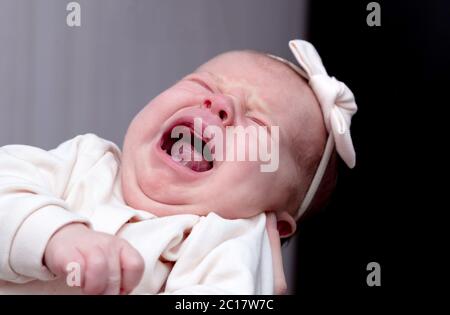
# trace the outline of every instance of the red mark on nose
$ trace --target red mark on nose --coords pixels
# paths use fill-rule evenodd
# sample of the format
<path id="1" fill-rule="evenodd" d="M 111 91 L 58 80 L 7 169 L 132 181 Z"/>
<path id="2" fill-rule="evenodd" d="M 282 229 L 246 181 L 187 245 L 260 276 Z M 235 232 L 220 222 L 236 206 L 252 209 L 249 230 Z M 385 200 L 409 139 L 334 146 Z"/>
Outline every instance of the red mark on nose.
<path id="1" fill-rule="evenodd" d="M 211 106 L 211 101 L 207 99 L 207 100 L 204 101 L 204 106 L 205 104 L 206 108 L 210 108 Z"/>

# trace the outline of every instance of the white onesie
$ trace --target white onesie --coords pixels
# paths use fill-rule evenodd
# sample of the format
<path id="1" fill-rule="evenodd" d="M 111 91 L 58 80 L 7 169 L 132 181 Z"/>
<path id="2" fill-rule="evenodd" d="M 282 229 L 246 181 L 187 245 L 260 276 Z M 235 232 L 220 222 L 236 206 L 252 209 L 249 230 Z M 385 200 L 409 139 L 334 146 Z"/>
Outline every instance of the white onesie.
<path id="1" fill-rule="evenodd" d="M 22 145 L 8 145 L 0 148 L 0 294 L 80 294 L 81 289 L 67 286 L 65 279 L 57 279 L 42 263 L 45 248 L 51 236 L 64 225 L 75 222 L 87 223 L 93 230 L 117 235 L 127 240 L 140 252 L 145 262 L 145 270 L 141 281 L 132 294 L 274 294 L 274 278 L 270 245 L 266 227 L 266 217 L 263 213 L 250 219 L 226 220 L 213 213 L 203 217 L 195 215 L 180 215 L 157 217 L 147 212 L 128 207 L 122 197 L 119 173 L 120 161 L 120 151 L 116 145 L 92 134 L 85 134 L 63 143 L 54 150 L 47 151 L 34 147 Z"/>

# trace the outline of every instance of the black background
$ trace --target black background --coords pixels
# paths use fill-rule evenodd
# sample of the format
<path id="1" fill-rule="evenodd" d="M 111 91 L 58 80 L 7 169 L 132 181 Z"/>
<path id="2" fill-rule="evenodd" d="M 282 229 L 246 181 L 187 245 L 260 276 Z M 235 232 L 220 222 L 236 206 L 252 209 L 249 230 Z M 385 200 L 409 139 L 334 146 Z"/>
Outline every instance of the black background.
<path id="1" fill-rule="evenodd" d="M 440 95 L 447 91 L 447 73 L 450 55 L 449 48 L 450 4 L 443 1 L 378 1 L 381 7 L 381 26 L 369 27 L 366 22 L 368 1 L 327 1 L 313 0 L 311 4 L 309 37 L 321 55 L 328 72 L 347 84 L 354 93 L 359 109 L 352 122 L 352 134 L 357 154 L 356 168 L 350 171 L 341 164 L 337 190 L 329 207 L 317 215 L 308 219 L 299 226 L 297 293 L 301 294 L 310 291 L 340 295 L 363 290 L 366 294 L 394 293 L 426 291 L 434 287 L 423 287 L 425 280 L 436 280 L 430 272 L 437 272 L 436 277 L 444 276 L 446 269 L 440 269 L 431 255 L 431 247 L 437 244 L 427 238 L 437 222 L 436 213 L 444 209 L 435 204 L 438 187 L 434 187 L 430 175 L 440 156 L 445 155 L 445 142 L 437 141 L 440 132 L 433 129 L 443 126 L 438 121 L 449 101 Z M 381 264 L 381 288 L 368 287 L 366 283 L 366 266 L 371 260 Z"/>

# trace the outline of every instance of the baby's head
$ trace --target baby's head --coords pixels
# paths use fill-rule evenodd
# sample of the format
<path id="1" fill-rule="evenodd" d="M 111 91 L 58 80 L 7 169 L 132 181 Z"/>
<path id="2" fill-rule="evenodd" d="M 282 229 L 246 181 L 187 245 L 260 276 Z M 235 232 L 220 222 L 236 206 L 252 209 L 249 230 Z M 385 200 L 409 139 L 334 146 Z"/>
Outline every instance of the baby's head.
<path id="1" fill-rule="evenodd" d="M 288 236 L 295 232 L 297 211 L 310 185 L 321 158 L 327 139 L 327 133 L 321 108 L 307 81 L 287 65 L 266 55 L 250 51 L 232 51 L 220 55 L 207 62 L 155 98 L 137 114 L 130 125 L 124 141 L 121 171 L 123 193 L 126 203 L 134 208 L 146 210 L 160 216 L 179 214 L 205 215 L 212 212 L 229 219 L 248 218 L 266 211 L 275 211 L 281 236 Z M 271 148 L 276 145 L 280 154 L 276 170 L 268 172 L 261 171 L 261 165 L 267 162 L 258 159 L 242 161 L 231 159 L 182 163 L 172 157 L 174 141 L 170 136 L 176 126 L 192 127 L 195 118 L 201 118 L 202 127 L 215 126 L 222 130 L 231 127 L 266 126 L 270 128 L 256 128 L 272 140 Z M 333 183 L 334 173 L 334 163 L 330 163 L 324 183 L 331 184 L 319 190 L 312 204 L 325 200 Z M 249 135 L 248 141 L 262 145 L 260 137 Z M 279 136 L 270 135 L 271 126 L 279 127 Z M 226 144 L 223 151 L 231 150 Z"/>

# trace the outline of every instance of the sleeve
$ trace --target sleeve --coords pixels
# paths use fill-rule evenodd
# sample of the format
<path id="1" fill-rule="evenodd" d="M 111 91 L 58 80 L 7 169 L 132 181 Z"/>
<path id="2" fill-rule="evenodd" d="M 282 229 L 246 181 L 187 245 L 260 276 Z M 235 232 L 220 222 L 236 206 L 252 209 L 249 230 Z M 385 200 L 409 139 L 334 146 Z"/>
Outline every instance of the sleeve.
<path id="1" fill-rule="evenodd" d="M 70 223 L 80 222 L 89 225 L 88 219 L 76 213 L 71 212 L 64 200 L 65 193 L 80 167 L 80 153 L 95 140 L 96 136 L 92 135 L 86 135 L 77 137 L 62 144 L 56 149 L 48 151 L 29 146 L 19 145 L 4 146 L 0 148 L 0 279 L 17 283 L 24 283 L 35 279 L 44 280 L 50 280 L 55 277 L 43 264 L 43 258 L 46 246 L 50 238 L 60 228 Z"/>
<path id="2" fill-rule="evenodd" d="M 176 253 L 170 252 L 163 253 L 166 260 L 177 260 L 167 279 L 164 294 L 236 294 L 240 295 L 267 294 L 274 294 L 274 280 L 270 245 L 268 235 L 265 226 L 266 220 L 265 213 L 250 219 L 226 220 L 212 213 L 195 225 L 191 232 Z"/>

